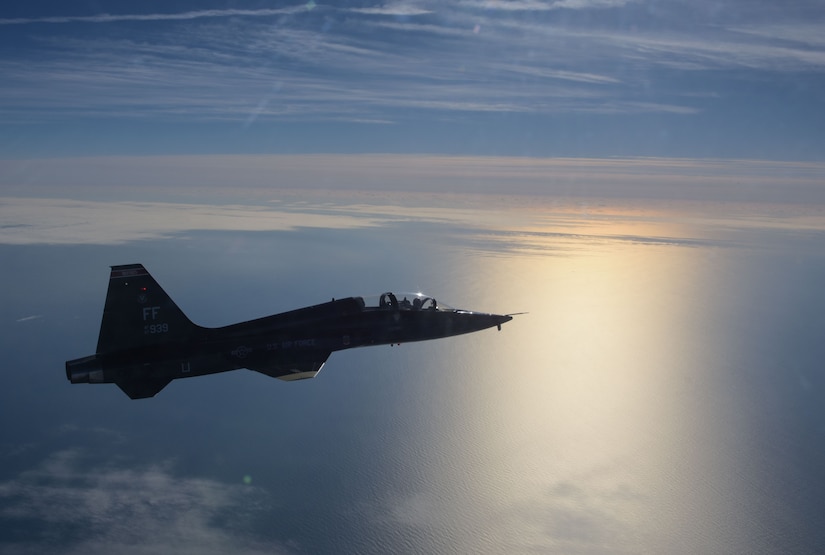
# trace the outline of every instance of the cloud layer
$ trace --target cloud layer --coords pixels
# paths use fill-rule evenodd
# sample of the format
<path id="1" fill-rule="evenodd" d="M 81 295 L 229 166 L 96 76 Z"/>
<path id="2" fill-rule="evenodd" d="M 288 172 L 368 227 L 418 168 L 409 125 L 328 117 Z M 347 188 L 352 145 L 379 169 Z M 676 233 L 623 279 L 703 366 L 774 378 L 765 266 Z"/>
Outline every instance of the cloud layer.
<path id="1" fill-rule="evenodd" d="M 513 241 L 528 249 L 559 233 L 620 240 L 686 243 L 706 236 L 695 229 L 747 230 L 768 227 L 818 234 L 825 226 L 820 208 L 825 201 L 824 164 L 727 160 L 655 159 L 533 159 L 527 158 L 376 155 L 288 155 L 282 156 L 124 157 L 2 162 L 0 168 L 8 176 L 27 175 L 30 182 L 0 181 L 8 196 L 0 198 L 0 244 L 119 244 L 199 231 L 289 231 L 304 228 L 342 229 L 375 228 L 412 222 L 444 228 L 477 230 L 499 245 Z M 659 223 L 676 218 L 688 224 L 689 235 L 660 229 Z M 630 215 L 641 227 L 617 225 Z M 508 194 L 498 193 L 504 183 Z"/>
<path id="2" fill-rule="evenodd" d="M 371 155 L 229 155 L 193 156 L 97 157 L 35 160 L 0 160 L 0 183 L 7 195 L 70 198 L 83 200 L 132 199 L 180 200 L 198 203 L 205 194 L 222 197 L 221 204 L 234 204 L 247 195 L 266 201 L 286 190 L 316 191 L 320 190 L 463 193 L 526 194 L 555 198 L 682 199 L 700 201 L 773 202 L 808 204 L 825 202 L 825 163 L 722 159 L 710 160 L 678 158 L 538 158 L 495 156 Z"/>
<path id="3" fill-rule="evenodd" d="M 758 75 L 825 71 L 825 24 L 802 6 L 773 14 L 767 6 L 735 3 L 716 9 L 702 3 L 691 5 L 621 0 L 522 1 L 406 2 L 349 7 L 299 4 L 288 8 L 199 10 L 172 12 L 73 15 L 0 18 L 0 27 L 20 35 L 16 48 L 1 56 L 0 114 L 7 122 L 58 121 L 74 117 L 164 118 L 183 121 L 188 118 L 251 123 L 258 120 L 366 122 L 389 123 L 414 120 L 421 113 L 443 120 L 470 114 L 619 114 L 652 113 L 693 114 L 703 110 L 709 98 L 726 92 L 712 83 L 674 81 L 668 72 L 753 72 Z"/>

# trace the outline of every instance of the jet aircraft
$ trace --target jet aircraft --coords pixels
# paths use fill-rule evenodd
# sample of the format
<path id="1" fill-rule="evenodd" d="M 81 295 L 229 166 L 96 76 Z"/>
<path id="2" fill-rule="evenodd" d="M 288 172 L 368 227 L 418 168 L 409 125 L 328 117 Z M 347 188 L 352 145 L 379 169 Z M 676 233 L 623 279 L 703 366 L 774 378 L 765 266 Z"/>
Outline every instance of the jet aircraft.
<path id="1" fill-rule="evenodd" d="M 316 377 L 332 352 L 357 347 L 427 340 L 473 332 L 500 325 L 512 319 L 512 315 L 499 315 L 454 309 L 420 293 L 396 294 L 388 292 L 373 298 L 349 297 L 223 327 L 211 328 L 193 324 L 141 264 L 112 266 L 96 354 L 66 362 L 66 374 L 71 383 L 114 383 L 132 399 L 153 397 L 174 379 L 198 376 L 245 368 L 284 380 L 295 380 Z"/>

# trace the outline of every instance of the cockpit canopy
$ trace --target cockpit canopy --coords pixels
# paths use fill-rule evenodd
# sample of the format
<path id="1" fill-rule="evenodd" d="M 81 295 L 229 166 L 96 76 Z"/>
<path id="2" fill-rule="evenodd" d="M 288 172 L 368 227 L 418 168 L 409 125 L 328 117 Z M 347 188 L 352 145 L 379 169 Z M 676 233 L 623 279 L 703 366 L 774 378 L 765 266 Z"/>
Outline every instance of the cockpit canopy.
<path id="1" fill-rule="evenodd" d="M 408 293 L 410 292 L 398 293 L 386 292 L 379 295 L 363 297 L 364 305 L 365 309 L 383 309 L 406 310 L 454 311 L 454 307 L 438 302 L 435 298 L 422 293 Z"/>

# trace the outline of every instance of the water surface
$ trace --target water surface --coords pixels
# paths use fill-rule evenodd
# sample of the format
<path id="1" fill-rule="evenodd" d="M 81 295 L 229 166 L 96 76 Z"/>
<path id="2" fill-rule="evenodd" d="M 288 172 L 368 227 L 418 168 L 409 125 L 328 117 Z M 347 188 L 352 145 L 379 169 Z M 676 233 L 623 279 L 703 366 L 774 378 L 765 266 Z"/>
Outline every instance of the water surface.
<path id="1" fill-rule="evenodd" d="M 215 206 L 191 222 L 135 224 L 135 205 L 120 205 L 119 219 L 135 238 L 116 234 L 117 216 L 106 240 L 92 215 L 101 206 L 65 207 L 60 237 L 33 219 L 11 222 L 30 226 L 42 239 L 24 241 L 7 227 L 2 255 L 4 386 L 0 392 L 0 544 L 5 552 L 163 552 L 416 553 L 731 553 L 822 552 L 825 548 L 825 474 L 825 410 L 823 404 L 825 229 L 816 211 L 782 207 L 672 205 L 648 206 L 475 197 L 400 197 L 371 195 L 353 200 L 305 198 L 267 204 Z M 93 352 L 110 265 L 142 261 L 193 320 L 204 325 L 222 325 L 348 295 L 420 289 L 456 307 L 502 313 L 528 311 L 502 328 L 439 341 L 336 352 L 316 380 L 287 384 L 246 370 L 173 383 L 152 400 L 130 402 L 115 386 L 69 385 L 62 362 Z M 184 214 L 178 206 L 159 203 L 150 210 Z"/>

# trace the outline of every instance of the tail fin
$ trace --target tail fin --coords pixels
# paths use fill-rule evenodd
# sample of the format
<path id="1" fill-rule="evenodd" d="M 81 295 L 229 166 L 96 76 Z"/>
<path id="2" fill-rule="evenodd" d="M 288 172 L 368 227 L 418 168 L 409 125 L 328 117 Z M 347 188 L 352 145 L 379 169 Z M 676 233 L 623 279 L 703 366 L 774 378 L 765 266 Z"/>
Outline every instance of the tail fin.
<path id="1" fill-rule="evenodd" d="M 156 345 L 174 341 L 181 341 L 193 337 L 199 328 L 189 320 L 146 270 L 141 264 L 111 266 L 111 273 L 97 349 L 98 354 L 145 346 Z"/>

